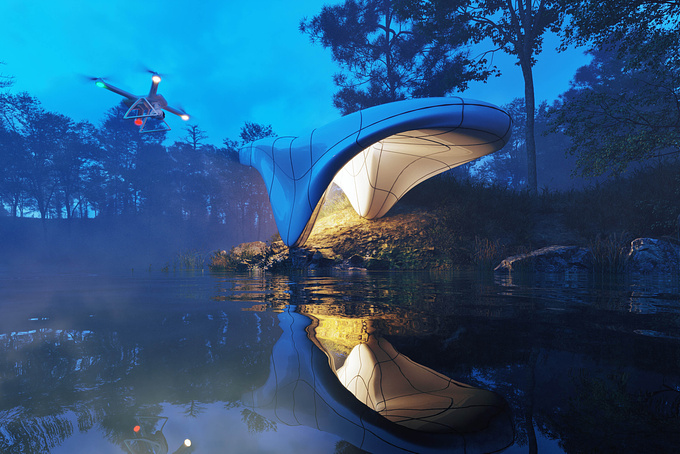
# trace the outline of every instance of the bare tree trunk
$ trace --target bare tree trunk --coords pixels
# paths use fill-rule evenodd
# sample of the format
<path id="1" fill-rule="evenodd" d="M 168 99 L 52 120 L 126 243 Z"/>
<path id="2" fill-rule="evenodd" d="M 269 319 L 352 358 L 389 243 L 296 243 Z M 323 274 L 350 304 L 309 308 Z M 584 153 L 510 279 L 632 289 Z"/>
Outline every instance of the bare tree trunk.
<path id="1" fill-rule="evenodd" d="M 527 159 L 527 177 L 528 189 L 531 194 L 537 194 L 537 169 L 536 156 L 535 133 L 535 100 L 533 76 L 532 67 L 530 61 L 522 61 L 521 65 L 525 83 L 525 97 L 526 117 L 525 140 Z"/>

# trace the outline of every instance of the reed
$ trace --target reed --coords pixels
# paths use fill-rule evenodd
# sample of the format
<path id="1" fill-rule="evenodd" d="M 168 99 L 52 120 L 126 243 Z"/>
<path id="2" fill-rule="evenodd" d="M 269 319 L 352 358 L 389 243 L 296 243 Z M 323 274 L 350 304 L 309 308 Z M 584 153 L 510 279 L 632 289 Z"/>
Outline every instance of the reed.
<path id="1" fill-rule="evenodd" d="M 618 234 L 614 233 L 606 236 L 597 235 L 589 244 L 593 262 L 593 272 L 603 274 L 612 274 L 621 273 L 626 270 L 627 261 L 630 250 L 631 235 L 624 232 Z"/>
<path id="2" fill-rule="evenodd" d="M 506 251 L 498 239 L 493 241 L 486 238 L 475 237 L 474 247 L 472 253 L 472 259 L 474 264 L 478 267 L 484 269 L 493 269 L 505 257 Z"/>
<path id="3" fill-rule="evenodd" d="M 202 269 L 205 265 L 204 254 L 192 249 L 178 252 L 175 257 L 173 264 L 173 268 L 176 270 L 191 270 Z"/>

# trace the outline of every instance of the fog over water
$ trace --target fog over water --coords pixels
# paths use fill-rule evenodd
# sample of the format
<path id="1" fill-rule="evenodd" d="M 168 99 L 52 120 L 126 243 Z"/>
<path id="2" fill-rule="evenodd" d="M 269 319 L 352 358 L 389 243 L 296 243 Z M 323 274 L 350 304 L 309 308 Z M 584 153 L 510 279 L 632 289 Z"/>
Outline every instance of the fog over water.
<path id="1" fill-rule="evenodd" d="M 0 220 L 0 270 L 14 270 L 109 271 L 142 270 L 181 267 L 180 261 L 199 256 L 207 260 L 213 251 L 228 250 L 241 242 L 258 240 L 257 234 L 242 235 L 232 225 L 188 221 L 164 218 L 141 218 L 135 219 L 107 218 L 66 220 L 8 219 Z"/>

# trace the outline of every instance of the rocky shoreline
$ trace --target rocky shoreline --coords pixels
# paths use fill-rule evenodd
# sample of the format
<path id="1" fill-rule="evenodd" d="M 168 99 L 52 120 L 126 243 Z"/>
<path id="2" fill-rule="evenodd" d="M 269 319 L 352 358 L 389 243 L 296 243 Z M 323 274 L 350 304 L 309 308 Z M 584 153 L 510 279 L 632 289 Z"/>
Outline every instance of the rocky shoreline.
<path id="1" fill-rule="evenodd" d="M 350 207 L 333 210 L 331 214 L 320 216 L 305 246 L 300 248 L 289 248 L 277 237 L 267 242 L 259 241 L 241 244 L 228 251 L 216 251 L 211 258 L 210 266 L 211 270 L 285 272 L 297 270 L 437 270 L 468 266 L 500 273 L 527 272 L 559 273 L 563 272 L 628 273 L 657 273 L 680 274 L 680 240 L 673 238 L 638 238 L 630 241 L 630 237 L 612 235 L 588 241 L 568 229 L 554 216 L 535 219 L 530 234 L 521 238 L 506 237 L 502 239 L 495 235 L 469 237 L 461 236 L 448 227 L 442 213 L 397 205 L 386 217 L 370 221 L 360 218 Z M 524 244 L 548 245 L 544 247 L 524 248 Z"/>
<path id="2" fill-rule="evenodd" d="M 602 269 L 620 272 L 649 274 L 653 273 L 674 274 L 680 273 L 680 244 L 669 239 L 637 238 L 631 242 L 629 252 L 622 251 L 618 257 L 611 255 L 609 259 L 620 261 L 615 265 L 610 263 L 608 268 L 598 263 L 598 258 L 589 247 L 550 245 L 527 253 L 506 257 L 493 270 L 498 273 L 529 272 L 560 273 L 565 272 L 592 272 Z M 242 244 L 229 251 L 221 251 L 214 254 L 210 267 L 214 270 L 247 271 L 256 270 L 275 272 L 327 269 L 359 271 L 401 269 L 391 260 L 368 255 L 354 254 L 347 258 L 330 248 L 288 248 L 278 239 L 269 244 L 259 241 Z M 439 262 L 433 260 L 430 264 L 425 263 L 418 269 L 428 269 L 439 268 Z"/>
<path id="3" fill-rule="evenodd" d="M 596 256 L 590 248 L 574 246 L 550 246 L 527 253 L 509 257 L 503 260 L 493 271 L 500 272 L 524 271 L 547 272 L 590 272 L 595 271 L 599 268 L 605 268 L 602 264 L 598 267 Z M 628 252 L 622 251 L 617 265 L 608 268 L 621 272 L 649 274 L 654 273 L 675 274 L 680 272 L 680 244 L 669 239 L 637 238 L 630 243 L 630 248 Z"/>

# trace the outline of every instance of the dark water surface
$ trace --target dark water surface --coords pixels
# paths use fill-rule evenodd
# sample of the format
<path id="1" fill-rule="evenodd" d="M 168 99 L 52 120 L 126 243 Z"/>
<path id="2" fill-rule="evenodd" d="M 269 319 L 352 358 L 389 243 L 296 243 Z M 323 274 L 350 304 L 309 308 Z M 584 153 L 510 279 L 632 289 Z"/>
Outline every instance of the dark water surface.
<path id="1" fill-rule="evenodd" d="M 0 275 L 0 453 L 175 453 L 339 453 L 380 452 L 677 452 L 680 445 L 680 294 L 677 277 L 599 280 L 586 276 L 497 277 L 464 271 L 445 273 L 353 273 L 324 276 L 276 276 L 140 273 L 127 275 L 43 274 Z M 458 388 L 498 398 L 492 417 L 471 429 L 469 409 L 482 408 L 451 398 L 452 406 L 440 412 L 456 426 L 445 433 L 417 430 L 393 419 L 422 413 L 435 406 L 415 391 L 400 400 L 402 413 L 387 419 L 365 405 L 338 381 L 333 369 L 350 363 L 358 344 L 369 345 L 378 338 L 403 360 L 391 369 L 385 364 L 360 378 L 360 383 L 377 383 L 377 393 L 406 382 L 417 388 L 422 375 L 450 378 Z M 191 448 L 180 448 L 185 438 L 192 440 Z"/>

